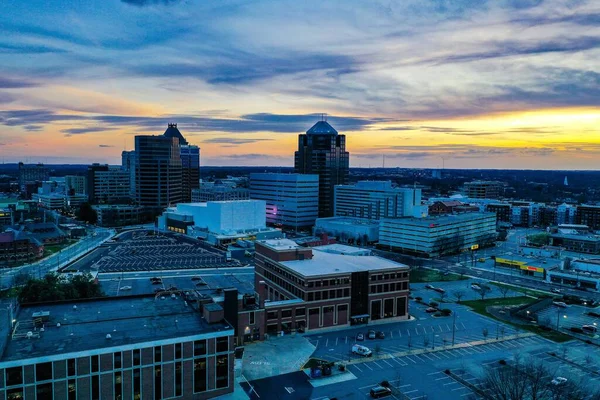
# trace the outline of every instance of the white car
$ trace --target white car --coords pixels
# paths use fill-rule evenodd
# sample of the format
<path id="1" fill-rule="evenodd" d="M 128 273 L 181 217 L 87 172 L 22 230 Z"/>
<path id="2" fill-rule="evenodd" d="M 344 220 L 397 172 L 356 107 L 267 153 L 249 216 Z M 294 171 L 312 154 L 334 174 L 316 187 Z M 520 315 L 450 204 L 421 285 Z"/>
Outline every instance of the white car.
<path id="1" fill-rule="evenodd" d="M 121 289 L 119 290 L 126 291 L 131 290 L 132 288 L 132 286 L 123 286 L 119 288 Z"/>
<path id="2" fill-rule="evenodd" d="M 474 283 L 472 284 L 471 285 L 471 289 L 476 290 L 481 290 L 481 288 L 478 284 Z"/>
<path id="3" fill-rule="evenodd" d="M 561 308 L 566 308 L 569 306 L 566 303 L 562 302 L 555 301 L 554 300 L 553 305 Z"/>
<path id="4" fill-rule="evenodd" d="M 555 377 L 551 382 L 552 384 L 556 386 L 565 384 L 567 381 L 567 379 L 563 377 Z"/>
<path id="5" fill-rule="evenodd" d="M 372 356 L 372 352 L 368 347 L 357 344 L 352 345 L 352 353 L 366 357 L 370 357 Z"/>

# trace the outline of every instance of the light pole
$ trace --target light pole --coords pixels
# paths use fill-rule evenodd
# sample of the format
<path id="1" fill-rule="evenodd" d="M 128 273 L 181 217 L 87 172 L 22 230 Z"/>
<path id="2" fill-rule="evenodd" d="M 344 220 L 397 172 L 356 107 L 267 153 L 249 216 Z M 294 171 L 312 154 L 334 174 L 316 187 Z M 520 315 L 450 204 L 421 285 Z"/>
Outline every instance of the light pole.
<path id="1" fill-rule="evenodd" d="M 457 313 L 455 311 L 453 314 L 453 322 L 452 339 L 452 346 L 456 345 L 455 344 L 455 339 L 456 321 L 456 317 Z"/>
<path id="2" fill-rule="evenodd" d="M 560 309 L 558 309 L 557 312 L 557 319 L 556 330 L 559 331 L 560 314 Z M 567 315 L 566 314 L 563 317 L 565 318 L 563 319 L 567 319 Z"/>

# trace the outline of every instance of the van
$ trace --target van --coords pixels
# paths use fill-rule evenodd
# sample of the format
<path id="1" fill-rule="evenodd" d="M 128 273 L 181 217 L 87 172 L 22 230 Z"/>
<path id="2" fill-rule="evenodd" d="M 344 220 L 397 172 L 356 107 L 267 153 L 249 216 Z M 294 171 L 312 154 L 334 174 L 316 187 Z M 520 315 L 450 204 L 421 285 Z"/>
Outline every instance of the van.
<path id="1" fill-rule="evenodd" d="M 371 357 L 372 355 L 372 351 L 368 348 L 364 346 L 358 344 L 354 344 L 352 347 L 352 353 L 355 354 L 360 355 L 364 357 Z"/>
<path id="2" fill-rule="evenodd" d="M 597 331 L 597 326 L 591 325 L 583 325 L 581 329 L 585 332 L 588 333 L 596 333 Z"/>
<path id="3" fill-rule="evenodd" d="M 392 394 L 391 389 L 386 387 L 380 386 L 375 386 L 377 387 L 373 387 L 370 391 L 370 396 L 373 398 L 379 398 L 389 396 Z"/>

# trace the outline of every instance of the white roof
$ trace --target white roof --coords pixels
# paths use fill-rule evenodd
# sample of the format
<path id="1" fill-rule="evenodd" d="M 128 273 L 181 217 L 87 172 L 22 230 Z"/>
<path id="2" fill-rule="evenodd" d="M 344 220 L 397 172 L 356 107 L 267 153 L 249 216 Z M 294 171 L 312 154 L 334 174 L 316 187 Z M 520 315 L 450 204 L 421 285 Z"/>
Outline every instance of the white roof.
<path id="1" fill-rule="evenodd" d="M 358 255 L 367 253 L 370 254 L 370 250 L 341 244 L 328 244 L 330 245 L 319 246 L 312 249 L 330 253 L 350 255 Z"/>
<path id="2" fill-rule="evenodd" d="M 259 243 L 263 244 L 276 250 L 284 250 L 298 248 L 300 247 L 297 243 L 289 239 L 285 239 L 284 238 L 280 239 L 276 239 L 260 240 Z"/>
<path id="3" fill-rule="evenodd" d="M 306 277 L 327 275 L 346 274 L 354 272 L 388 270 L 403 268 L 408 268 L 408 266 L 389 260 L 375 256 L 358 256 L 335 254 L 319 251 L 318 248 L 313 248 L 313 259 L 287 261 L 281 262 L 281 264 Z"/>

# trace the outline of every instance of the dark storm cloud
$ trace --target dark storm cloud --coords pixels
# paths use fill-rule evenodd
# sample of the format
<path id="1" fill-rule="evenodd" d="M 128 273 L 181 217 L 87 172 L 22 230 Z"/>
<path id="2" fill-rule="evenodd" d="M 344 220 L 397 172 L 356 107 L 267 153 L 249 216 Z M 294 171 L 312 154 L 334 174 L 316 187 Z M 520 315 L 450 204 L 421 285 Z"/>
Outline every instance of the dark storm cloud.
<path id="1" fill-rule="evenodd" d="M 104 148 L 110 148 L 114 147 L 113 145 L 101 144 L 97 147 Z"/>
<path id="2" fill-rule="evenodd" d="M 115 128 L 99 127 L 86 127 L 82 128 L 72 128 L 61 130 L 61 132 L 66 134 L 69 135 L 76 135 L 83 134 L 100 132 L 113 130 Z"/>
<path id="3" fill-rule="evenodd" d="M 181 0 L 121 0 L 123 3 L 140 7 L 155 5 L 173 5 L 181 2 Z"/>
<path id="4" fill-rule="evenodd" d="M 17 79 L 4 77 L 0 76 L 0 89 L 7 89 L 26 88 L 38 86 L 38 84 L 30 80 L 26 79 Z"/>
<path id="5" fill-rule="evenodd" d="M 224 144 L 232 145 L 230 147 L 239 145 L 265 141 L 271 141 L 275 139 L 253 138 L 238 138 L 224 137 L 215 138 L 207 139 L 202 141 L 203 143 Z"/>

